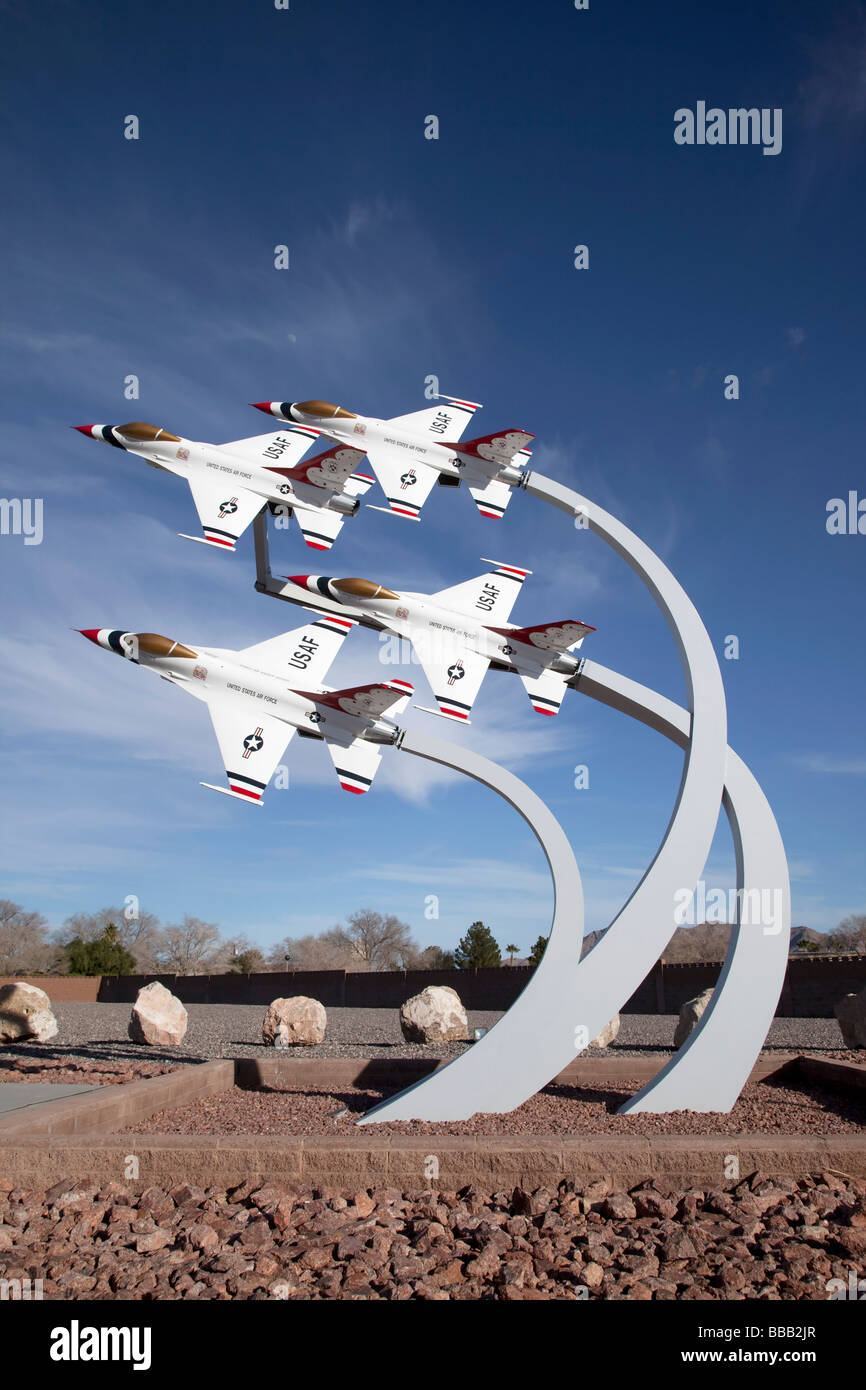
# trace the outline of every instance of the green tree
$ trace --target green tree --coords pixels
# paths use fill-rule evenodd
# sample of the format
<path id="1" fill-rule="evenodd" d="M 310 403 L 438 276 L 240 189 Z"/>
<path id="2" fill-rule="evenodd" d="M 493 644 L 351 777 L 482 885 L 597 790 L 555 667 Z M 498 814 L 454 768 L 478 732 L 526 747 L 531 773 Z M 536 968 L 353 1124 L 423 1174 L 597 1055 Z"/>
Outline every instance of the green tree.
<path id="1" fill-rule="evenodd" d="M 460 941 L 454 953 L 455 966 L 460 969 L 472 969 L 497 966 L 501 964 L 501 954 L 500 949 L 490 929 L 481 922 L 477 921 L 471 925 L 466 934 Z"/>
<path id="2" fill-rule="evenodd" d="M 512 963 L 514 955 L 518 953 L 520 947 L 514 944 L 510 944 L 505 947 L 505 949 L 509 956 L 509 964 Z"/>
<path id="3" fill-rule="evenodd" d="M 119 942 L 117 927 L 112 923 L 108 923 L 99 937 L 87 942 L 77 936 L 65 945 L 68 962 L 68 973 L 74 975 L 130 975 L 136 970 L 136 963 L 132 954 Z"/>
<path id="4" fill-rule="evenodd" d="M 528 960 L 533 967 L 537 966 L 541 960 L 547 945 L 547 937 L 539 936 L 531 951 Z"/>

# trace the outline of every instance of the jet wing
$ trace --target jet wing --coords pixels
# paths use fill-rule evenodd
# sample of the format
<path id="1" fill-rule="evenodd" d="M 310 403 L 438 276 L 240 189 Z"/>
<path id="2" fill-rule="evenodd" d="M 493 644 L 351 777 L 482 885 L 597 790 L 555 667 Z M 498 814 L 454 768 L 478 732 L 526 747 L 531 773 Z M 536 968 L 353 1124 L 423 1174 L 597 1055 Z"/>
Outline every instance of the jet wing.
<path id="1" fill-rule="evenodd" d="M 568 676 L 546 669 L 535 675 L 521 674 L 520 678 L 526 690 L 535 711 L 542 714 L 553 716 L 558 712 L 566 691 Z"/>
<path id="2" fill-rule="evenodd" d="M 408 633 L 437 702 L 441 714 L 456 721 L 468 722 L 470 712 L 489 666 L 490 659 L 468 649 L 463 644 L 444 638 L 442 634 L 426 630 Z"/>
<path id="3" fill-rule="evenodd" d="M 188 479 L 194 502 L 199 515 L 204 533 L 203 537 L 188 536 L 181 532 L 184 538 L 199 541 L 233 551 L 236 542 L 266 504 L 261 496 L 229 482 L 216 479 L 195 477 Z"/>
<path id="4" fill-rule="evenodd" d="M 264 712 L 253 701 L 247 700 L 242 703 L 224 695 L 210 701 L 208 706 L 227 773 L 229 789 L 206 783 L 202 785 L 253 803 L 261 803 L 262 796 L 292 736 L 296 732 L 295 727 Z"/>
<path id="5" fill-rule="evenodd" d="M 430 408 L 393 418 L 388 422 L 419 434 L 431 434 L 434 438 L 459 440 L 475 412 L 480 408 L 480 404 L 440 395 L 438 399 L 440 404 Z"/>
<path id="6" fill-rule="evenodd" d="M 382 488 L 392 512 L 413 520 L 419 520 L 420 512 L 439 476 L 437 470 L 420 462 L 414 463 L 403 452 L 381 445 L 373 445 L 368 451 L 368 460 Z"/>
<path id="7" fill-rule="evenodd" d="M 469 485 L 469 490 L 481 515 L 493 519 L 501 519 L 511 499 L 513 488 L 504 482 L 493 480 L 482 486 Z"/>
<path id="8" fill-rule="evenodd" d="M 262 467 L 270 467 L 274 462 L 292 467 L 296 463 L 319 436 L 320 431 L 308 426 L 287 422 L 278 432 L 229 442 L 218 447 L 234 454 L 242 456 L 248 463 L 255 463 Z"/>
<path id="9" fill-rule="evenodd" d="M 300 676 L 316 685 L 323 683 L 330 667 L 340 650 L 345 638 L 356 623 L 346 617 L 329 615 L 318 619 L 311 618 L 307 625 L 241 650 L 237 654 L 244 664 L 254 669 L 284 678 L 295 680 Z"/>
<path id="10" fill-rule="evenodd" d="M 488 561 L 494 568 L 479 576 L 443 590 L 429 596 L 445 607 L 463 614 L 474 616 L 482 621 L 492 619 L 507 622 L 524 580 L 531 572 L 509 565 Z"/>

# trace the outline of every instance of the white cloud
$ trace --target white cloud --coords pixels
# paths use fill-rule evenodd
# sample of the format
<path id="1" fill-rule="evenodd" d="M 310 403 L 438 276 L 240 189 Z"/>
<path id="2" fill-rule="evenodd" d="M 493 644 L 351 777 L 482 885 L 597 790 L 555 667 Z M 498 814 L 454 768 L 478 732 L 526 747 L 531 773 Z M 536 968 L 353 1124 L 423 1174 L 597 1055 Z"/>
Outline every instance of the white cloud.
<path id="1" fill-rule="evenodd" d="M 838 757 L 822 754 L 805 754 L 794 757 L 792 761 L 804 770 L 815 773 L 862 776 L 866 775 L 866 758 Z"/>

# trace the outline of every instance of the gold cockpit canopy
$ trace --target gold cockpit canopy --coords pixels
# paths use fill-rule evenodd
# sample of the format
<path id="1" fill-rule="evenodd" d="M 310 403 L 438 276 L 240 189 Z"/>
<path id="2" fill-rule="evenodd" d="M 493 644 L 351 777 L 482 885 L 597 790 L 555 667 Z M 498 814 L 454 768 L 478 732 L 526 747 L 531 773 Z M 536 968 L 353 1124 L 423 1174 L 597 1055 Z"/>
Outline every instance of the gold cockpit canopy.
<path id="1" fill-rule="evenodd" d="M 296 409 L 305 414 L 321 418 L 357 418 L 355 414 L 333 404 L 319 400 L 310 400 L 295 403 Z"/>
<path id="2" fill-rule="evenodd" d="M 171 656 L 178 658 L 196 659 L 198 654 L 187 647 L 159 634 L 151 633 L 131 634 L 139 651 L 156 657 Z"/>
<path id="3" fill-rule="evenodd" d="M 179 437 L 161 428 L 145 422 L 131 422 L 114 428 L 123 436 L 143 441 L 152 441 L 181 442 Z"/>
<path id="4" fill-rule="evenodd" d="M 339 592 L 358 597 L 374 599 L 378 597 L 388 599 L 399 599 L 400 595 L 382 586 L 363 578 L 350 577 L 331 580 L 332 587 Z"/>

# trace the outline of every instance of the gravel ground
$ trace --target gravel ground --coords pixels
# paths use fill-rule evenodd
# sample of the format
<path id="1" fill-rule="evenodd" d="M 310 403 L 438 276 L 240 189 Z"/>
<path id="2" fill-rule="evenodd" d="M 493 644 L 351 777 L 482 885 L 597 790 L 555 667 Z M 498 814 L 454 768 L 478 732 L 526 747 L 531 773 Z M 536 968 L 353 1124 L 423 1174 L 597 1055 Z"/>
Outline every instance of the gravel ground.
<path id="1" fill-rule="evenodd" d="M 46 1044 L 21 1043 L 0 1049 L 0 1059 L 22 1057 L 102 1062 L 141 1061 L 142 1048 L 128 1040 L 127 1029 L 131 1008 L 128 1004 L 56 1003 L 54 1007 L 60 1030 L 57 1038 Z M 188 1005 L 189 1029 L 183 1046 L 175 1048 L 149 1048 L 148 1060 L 175 1064 L 219 1057 L 261 1056 L 266 1050 L 261 1040 L 261 1026 L 266 1007 L 262 1005 Z M 420 1057 L 454 1057 L 464 1050 L 466 1044 L 419 1045 L 403 1042 L 396 1009 L 328 1009 L 328 1035 L 325 1043 L 298 1051 L 308 1057 L 346 1058 L 356 1056 Z M 842 1035 L 835 1019 L 776 1019 L 771 1026 L 766 1045 L 770 1049 L 831 1052 L 843 1050 Z M 619 1037 L 605 1055 L 624 1055 L 671 1051 L 677 1015 L 622 1015 Z M 502 1014 L 494 1012 L 470 1012 L 470 1028 L 491 1027 Z"/>
<path id="2" fill-rule="evenodd" d="M 639 1081 L 586 1088 L 551 1085 L 515 1110 L 504 1114 L 477 1114 L 467 1121 L 455 1123 L 391 1122 L 377 1126 L 375 1132 L 411 1135 L 620 1135 L 777 1134 L 823 1135 L 861 1132 L 866 1120 L 866 1097 L 849 1096 L 813 1086 L 794 1089 L 770 1082 L 748 1084 L 730 1114 L 683 1111 L 664 1114 L 619 1115 L 613 1112 L 641 1087 Z M 352 1134 L 363 1144 L 364 1132 L 355 1128 L 354 1120 L 384 1098 L 384 1092 L 350 1087 L 341 1091 L 306 1087 L 289 1090 L 248 1091 L 236 1089 L 149 1117 L 124 1132 L 148 1134 L 327 1135 Z"/>
<path id="3" fill-rule="evenodd" d="M 428 1190 L 291 1191 L 253 1177 L 237 1188 L 152 1187 L 137 1195 L 116 1181 L 101 1186 L 65 1180 L 46 1192 L 19 1190 L 0 1177 L 0 1277 L 42 1280 L 41 1297 L 57 1300 L 449 1300 L 825 1300 L 862 1270 L 866 1249 L 866 1184 L 831 1172 L 797 1181 L 757 1174 L 727 1189 L 710 1190 L 646 1183 L 627 1194 L 598 1179 L 530 1191 Z"/>
<path id="4" fill-rule="evenodd" d="M 13 1058 L 0 1055 L 0 1083 L 16 1082 L 61 1084 L 65 1083 L 97 1085 L 108 1085 L 147 1079 L 176 1070 L 175 1063 L 113 1060 L 98 1061 L 70 1056 L 63 1058 L 20 1056 Z"/>

